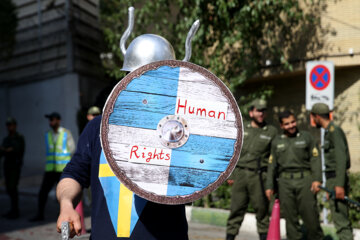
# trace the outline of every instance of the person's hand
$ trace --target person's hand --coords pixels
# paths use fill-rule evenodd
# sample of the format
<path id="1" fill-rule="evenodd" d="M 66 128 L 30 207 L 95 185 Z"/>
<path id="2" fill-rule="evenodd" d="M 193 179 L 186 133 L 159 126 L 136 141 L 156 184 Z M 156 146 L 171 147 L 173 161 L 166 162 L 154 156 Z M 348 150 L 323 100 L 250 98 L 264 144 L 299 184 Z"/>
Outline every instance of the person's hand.
<path id="1" fill-rule="evenodd" d="M 234 182 L 234 180 L 228 179 L 227 181 L 228 185 L 232 186 Z"/>
<path id="2" fill-rule="evenodd" d="M 265 194 L 269 201 L 271 200 L 271 196 L 273 195 L 274 191 L 271 189 L 267 189 L 265 192 Z"/>
<path id="3" fill-rule="evenodd" d="M 61 232 L 61 224 L 64 222 L 69 222 L 70 228 L 70 238 L 72 238 L 76 235 L 80 237 L 82 228 L 81 227 L 81 221 L 80 216 L 75 210 L 72 204 L 73 203 L 60 203 L 60 213 L 57 222 L 57 230 L 60 234 Z"/>
<path id="4" fill-rule="evenodd" d="M 344 188 L 339 186 L 335 186 L 335 198 L 337 199 L 344 200 L 345 196 L 345 192 Z"/>
<path id="5" fill-rule="evenodd" d="M 315 194 L 319 192 L 320 190 L 319 186 L 321 186 L 321 183 L 318 181 L 314 181 L 313 183 L 312 181 L 311 190 L 314 194 Z"/>

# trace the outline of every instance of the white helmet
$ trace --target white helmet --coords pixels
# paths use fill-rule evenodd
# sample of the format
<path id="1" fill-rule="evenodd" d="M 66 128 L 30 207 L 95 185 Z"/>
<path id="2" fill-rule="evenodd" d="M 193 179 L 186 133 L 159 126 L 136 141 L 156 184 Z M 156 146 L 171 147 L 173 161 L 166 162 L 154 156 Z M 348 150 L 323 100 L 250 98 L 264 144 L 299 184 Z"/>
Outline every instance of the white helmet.
<path id="1" fill-rule="evenodd" d="M 176 59 L 174 50 L 171 44 L 164 38 L 158 35 L 152 34 L 144 34 L 137 37 L 132 41 L 127 50 L 125 47 L 125 43 L 132 31 L 134 23 L 134 8 L 130 6 L 129 10 L 128 26 L 122 37 L 120 41 L 120 46 L 124 59 L 123 66 L 121 70 L 126 71 L 132 71 L 144 65 L 154 62 L 164 60 L 174 60 Z M 199 19 L 193 23 L 193 24 L 188 34 L 185 45 L 186 47 L 186 55 L 183 61 L 188 61 L 191 56 L 191 42 L 192 38 L 198 29 L 199 25 Z"/>

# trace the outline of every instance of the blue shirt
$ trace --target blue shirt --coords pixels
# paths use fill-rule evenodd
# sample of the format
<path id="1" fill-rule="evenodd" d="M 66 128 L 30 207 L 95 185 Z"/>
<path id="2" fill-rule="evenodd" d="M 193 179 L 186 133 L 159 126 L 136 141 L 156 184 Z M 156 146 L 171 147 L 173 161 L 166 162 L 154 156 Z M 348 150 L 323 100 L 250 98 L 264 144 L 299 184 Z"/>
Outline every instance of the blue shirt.
<path id="1" fill-rule="evenodd" d="M 84 188 L 91 186 L 92 198 L 91 227 L 91 239 L 98 240 L 116 239 L 157 240 L 163 239 L 186 240 L 188 239 L 187 233 L 188 229 L 186 218 L 184 205 L 164 205 L 151 202 L 134 195 L 134 202 L 132 207 L 136 209 L 134 212 L 138 214 L 136 221 L 132 221 L 132 227 L 130 237 L 117 237 L 116 226 L 114 223 L 114 211 L 109 212 L 109 208 L 112 209 L 109 203 L 109 195 L 105 196 L 103 187 L 99 178 L 99 164 L 102 153 L 99 136 L 100 132 L 101 115 L 87 124 L 79 139 L 76 152 L 64 170 L 61 178 L 71 178 L 77 181 Z M 119 214 L 121 214 L 121 209 L 118 210 Z"/>

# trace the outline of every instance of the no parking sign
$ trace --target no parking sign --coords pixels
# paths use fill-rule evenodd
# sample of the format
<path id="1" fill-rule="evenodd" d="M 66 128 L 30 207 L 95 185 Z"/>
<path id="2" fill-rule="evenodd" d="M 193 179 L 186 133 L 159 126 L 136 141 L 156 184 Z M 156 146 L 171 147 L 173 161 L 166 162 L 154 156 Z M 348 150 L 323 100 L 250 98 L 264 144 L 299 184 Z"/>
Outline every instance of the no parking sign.
<path id="1" fill-rule="evenodd" d="M 335 79 L 334 74 L 334 63 L 327 61 L 311 61 L 306 63 L 306 109 L 310 111 L 314 104 L 319 102 L 324 103 L 328 105 L 330 109 L 333 109 L 334 97 L 334 83 Z"/>

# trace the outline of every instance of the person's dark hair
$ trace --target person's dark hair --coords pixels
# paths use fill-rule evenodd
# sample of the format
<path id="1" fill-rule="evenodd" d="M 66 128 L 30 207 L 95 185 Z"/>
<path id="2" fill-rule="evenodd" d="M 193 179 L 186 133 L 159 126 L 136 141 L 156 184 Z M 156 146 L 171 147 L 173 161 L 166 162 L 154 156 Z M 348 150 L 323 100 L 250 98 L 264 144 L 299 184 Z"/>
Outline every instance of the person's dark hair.
<path id="1" fill-rule="evenodd" d="M 250 106 L 248 111 L 253 111 L 255 107 L 254 106 Z"/>
<path id="2" fill-rule="evenodd" d="M 291 116 L 295 116 L 294 115 L 291 111 L 287 110 L 284 111 L 279 113 L 278 116 L 279 122 L 282 123 L 282 119 L 285 118 L 287 118 Z"/>

